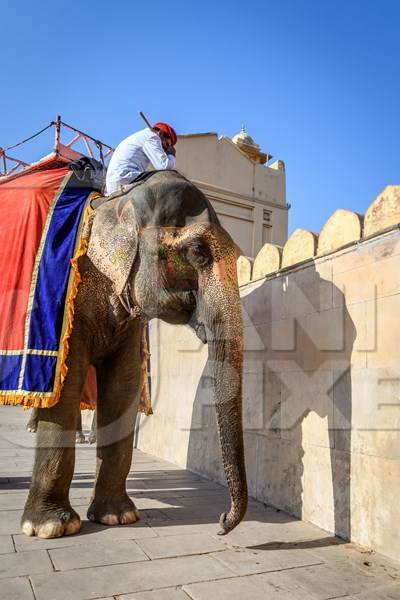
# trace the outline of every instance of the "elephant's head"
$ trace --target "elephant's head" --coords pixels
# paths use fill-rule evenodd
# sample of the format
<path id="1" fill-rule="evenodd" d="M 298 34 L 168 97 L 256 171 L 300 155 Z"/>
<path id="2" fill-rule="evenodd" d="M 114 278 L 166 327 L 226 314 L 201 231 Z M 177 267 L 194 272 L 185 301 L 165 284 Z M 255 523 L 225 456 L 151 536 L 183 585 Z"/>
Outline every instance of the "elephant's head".
<path id="1" fill-rule="evenodd" d="M 220 518 L 223 533 L 227 533 L 243 519 L 247 505 L 247 489 L 244 459 L 242 419 L 242 383 L 243 337 L 241 309 L 237 280 L 235 244 L 220 225 L 213 209 L 203 193 L 177 172 L 157 172 L 144 184 L 129 191 L 120 197 L 109 200 L 95 211 L 89 245 L 88 255 L 97 268 L 112 280 L 117 296 L 129 290 L 130 302 L 139 308 L 149 319 L 157 317 L 170 323 L 191 324 L 202 341 L 208 343 L 210 364 L 213 374 L 217 418 L 224 468 L 231 496 L 231 509 Z"/>

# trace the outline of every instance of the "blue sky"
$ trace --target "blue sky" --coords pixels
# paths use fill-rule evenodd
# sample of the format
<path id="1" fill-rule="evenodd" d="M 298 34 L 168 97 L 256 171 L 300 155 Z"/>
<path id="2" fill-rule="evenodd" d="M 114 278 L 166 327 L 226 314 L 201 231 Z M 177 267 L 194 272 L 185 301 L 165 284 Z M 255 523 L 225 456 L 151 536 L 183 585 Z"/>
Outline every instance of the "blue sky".
<path id="1" fill-rule="evenodd" d="M 132 0 L 85 0 L 79 3 L 45 0 L 14 2 L 2 0 L 0 34 L 3 55 L 0 100 L 0 145 L 7 146 L 36 130 L 60 113 L 64 120 L 113 145 L 141 125 L 136 113 L 142 109 L 152 119 L 170 121 L 180 133 L 210 131 L 233 136 L 244 122 L 248 131 L 264 150 L 287 162 L 287 199 L 291 204 L 290 231 L 299 226 L 317 231 L 338 206 L 363 213 L 376 195 L 388 184 L 400 183 L 400 51 L 399 47 L 400 5 L 399 0 L 305 0 L 202 2 L 187 0 L 139 2 Z M 24 149 L 23 156 L 31 160 L 49 151 L 48 137 Z"/>

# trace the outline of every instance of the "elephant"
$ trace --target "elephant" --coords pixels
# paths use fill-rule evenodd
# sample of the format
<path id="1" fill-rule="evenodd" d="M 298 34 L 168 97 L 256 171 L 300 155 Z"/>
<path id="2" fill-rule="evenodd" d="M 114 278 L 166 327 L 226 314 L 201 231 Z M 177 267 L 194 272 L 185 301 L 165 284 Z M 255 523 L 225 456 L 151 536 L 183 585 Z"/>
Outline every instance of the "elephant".
<path id="1" fill-rule="evenodd" d="M 81 525 L 80 517 L 70 504 L 69 490 L 73 475 L 75 456 L 75 437 L 79 419 L 79 403 L 89 365 L 96 366 L 98 391 L 97 406 L 97 461 L 95 483 L 87 514 L 89 520 L 108 525 L 136 523 L 140 516 L 134 502 L 127 494 L 126 483 L 132 460 L 134 427 L 138 407 L 141 370 L 140 342 L 144 324 L 155 318 L 177 325 L 189 325 L 208 348 L 208 357 L 214 389 L 216 415 L 224 470 L 230 495 L 230 505 L 220 518 L 220 534 L 224 535 L 237 526 L 245 515 L 248 501 L 243 439 L 242 404 L 243 326 L 236 268 L 236 247 L 231 237 L 222 227 L 208 199 L 196 186 L 177 171 L 156 171 L 141 184 L 129 186 L 103 200 L 94 208 L 83 234 L 87 242 L 87 252 L 79 258 L 80 283 L 75 301 L 74 323 L 69 341 L 68 370 L 60 399 L 56 405 L 38 410 L 37 440 L 31 485 L 21 520 L 22 531 L 27 535 L 48 538 L 78 533 Z"/>
<path id="2" fill-rule="evenodd" d="M 26 426 L 26 430 L 32 433 L 36 433 L 38 425 L 39 417 L 39 408 L 33 408 L 30 417 Z M 76 444 L 84 444 L 86 441 L 86 439 L 82 429 L 82 422 L 81 413 L 79 412 L 78 416 L 78 420 L 76 434 Z M 92 432 L 89 437 L 89 442 L 92 443 L 91 439 L 94 439 Z"/>

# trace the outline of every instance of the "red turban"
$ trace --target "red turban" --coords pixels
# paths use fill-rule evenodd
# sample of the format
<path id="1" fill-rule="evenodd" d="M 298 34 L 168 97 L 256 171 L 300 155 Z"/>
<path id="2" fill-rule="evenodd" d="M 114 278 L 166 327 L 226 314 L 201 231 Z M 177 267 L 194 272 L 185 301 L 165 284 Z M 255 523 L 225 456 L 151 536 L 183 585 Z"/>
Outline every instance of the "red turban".
<path id="1" fill-rule="evenodd" d="M 175 131 L 171 126 L 166 123 L 160 122 L 159 122 L 154 125 L 154 127 L 164 132 L 168 135 L 171 140 L 173 147 L 177 142 L 177 135 Z"/>

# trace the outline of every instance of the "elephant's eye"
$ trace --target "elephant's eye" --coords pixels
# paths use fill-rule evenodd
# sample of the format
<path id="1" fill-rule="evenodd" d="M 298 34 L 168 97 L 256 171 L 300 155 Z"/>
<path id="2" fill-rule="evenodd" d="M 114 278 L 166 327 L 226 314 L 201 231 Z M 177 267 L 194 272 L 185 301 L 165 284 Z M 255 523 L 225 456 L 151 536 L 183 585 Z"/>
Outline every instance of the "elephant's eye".
<path id="1" fill-rule="evenodd" d="M 212 256 L 209 248 L 204 241 L 192 241 L 188 247 L 186 252 L 188 261 L 195 266 L 201 268 L 211 264 L 212 260 Z"/>

